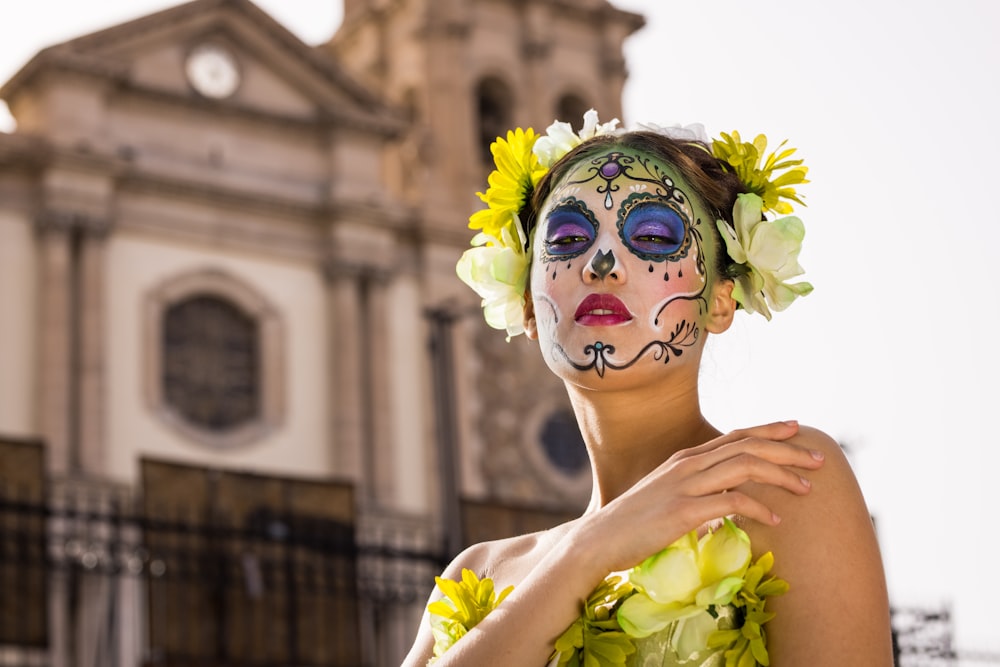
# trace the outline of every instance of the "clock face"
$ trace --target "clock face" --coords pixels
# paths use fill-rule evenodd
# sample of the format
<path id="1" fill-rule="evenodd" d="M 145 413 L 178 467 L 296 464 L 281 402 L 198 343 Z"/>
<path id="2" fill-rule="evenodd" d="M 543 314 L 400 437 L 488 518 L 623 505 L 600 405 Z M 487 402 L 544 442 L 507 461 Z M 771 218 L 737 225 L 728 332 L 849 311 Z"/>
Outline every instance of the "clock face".
<path id="1" fill-rule="evenodd" d="M 189 53 L 186 63 L 186 73 L 191 84 L 199 93 L 209 98 L 222 99 L 230 96 L 235 92 L 240 82 L 240 71 L 235 58 L 230 51 L 217 44 L 202 44 Z"/>

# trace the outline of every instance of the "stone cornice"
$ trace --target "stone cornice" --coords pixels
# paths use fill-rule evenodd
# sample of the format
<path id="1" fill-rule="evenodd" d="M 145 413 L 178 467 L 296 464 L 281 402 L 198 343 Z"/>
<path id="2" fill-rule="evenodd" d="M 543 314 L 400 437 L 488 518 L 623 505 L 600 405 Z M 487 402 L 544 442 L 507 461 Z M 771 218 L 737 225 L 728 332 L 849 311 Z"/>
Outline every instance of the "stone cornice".
<path id="1" fill-rule="evenodd" d="M 47 141 L 41 138 L 29 135 L 0 133 L 0 170 L 12 169 L 23 170 L 34 170 L 52 160 L 53 149 Z"/>
<path id="2" fill-rule="evenodd" d="M 300 117 L 266 112 L 260 109 L 240 104 L 234 99 L 214 100 L 200 96 L 190 96 L 177 94 L 159 89 L 135 85 L 131 85 L 126 89 L 121 89 L 121 94 L 148 100 L 171 107 L 206 111 L 221 117 L 235 117 L 270 124 L 310 131 L 327 131 L 337 129 L 354 130 L 381 135 L 391 139 L 397 136 L 404 130 L 404 125 L 392 119 L 355 113 L 350 109 L 323 106 L 316 117 Z"/>
<path id="3" fill-rule="evenodd" d="M 641 14 L 625 10 L 615 7 L 605 0 L 593 8 L 581 9 L 578 0 L 548 0 L 549 4 L 558 9 L 576 14 L 582 14 L 587 17 L 593 22 L 603 24 L 612 21 L 623 24 L 628 30 L 628 34 L 634 33 L 646 25 L 645 17 Z"/>
<path id="4" fill-rule="evenodd" d="M 520 4 L 547 5 L 556 10 L 571 14 L 576 17 L 585 19 L 597 25 L 605 24 L 612 22 L 623 24 L 628 30 L 628 35 L 642 28 L 646 22 L 643 15 L 618 8 L 612 5 L 606 0 L 585 3 L 580 0 L 514 0 L 513 4 Z M 511 0 L 486 0 L 511 4 Z"/>
<path id="5" fill-rule="evenodd" d="M 108 217 L 91 215 L 77 211 L 71 211 L 52 209 L 45 209 L 35 217 L 35 228 L 37 233 L 41 235 L 53 232 L 60 233 L 68 233 L 77 229 L 87 236 L 99 239 L 107 238 L 112 228 L 113 222 Z"/>
<path id="6" fill-rule="evenodd" d="M 379 266 L 358 261 L 347 260 L 340 257 L 326 256 L 321 261 L 321 270 L 326 281 L 332 283 L 341 280 L 365 281 L 380 285 L 385 285 L 391 282 L 396 272 L 392 268 Z"/>
<path id="7" fill-rule="evenodd" d="M 341 199 L 326 201 L 308 201 L 262 193 L 257 190 L 223 186 L 200 179 L 169 176 L 142 170 L 124 157 L 80 150 L 56 148 L 41 138 L 15 135 L 0 135 L 0 172 L 13 169 L 38 173 L 53 168 L 84 169 L 92 174 L 103 174 L 115 182 L 115 198 L 130 192 L 156 194 L 169 199 L 207 202 L 233 210 L 244 210 L 311 221 L 319 226 L 355 221 L 412 235 L 419 225 L 417 209 L 385 201 Z"/>
<path id="8" fill-rule="evenodd" d="M 0 89 L 0 98 L 8 99 L 22 86 L 42 72 L 54 70 L 88 75 L 118 83 L 128 81 L 128 64 L 95 55 L 67 50 L 60 45 L 44 49 L 37 54 L 7 82 Z"/>

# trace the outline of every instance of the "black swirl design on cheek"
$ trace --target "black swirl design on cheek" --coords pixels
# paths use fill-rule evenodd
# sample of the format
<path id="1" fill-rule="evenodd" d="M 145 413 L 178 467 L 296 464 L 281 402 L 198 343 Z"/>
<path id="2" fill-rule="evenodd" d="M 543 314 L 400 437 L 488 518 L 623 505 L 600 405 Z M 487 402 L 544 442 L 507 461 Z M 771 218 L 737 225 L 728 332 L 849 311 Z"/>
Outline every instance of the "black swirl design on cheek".
<path id="1" fill-rule="evenodd" d="M 672 357 L 680 357 L 686 349 L 696 344 L 701 332 L 695 323 L 683 320 L 678 323 L 669 339 L 665 341 L 650 341 L 629 361 L 617 364 L 606 357 L 615 353 L 616 347 L 599 341 L 585 346 L 583 355 L 591 359 L 587 362 L 578 362 L 570 358 L 563 348 L 556 343 L 553 347 L 575 370 L 584 371 L 594 370 L 602 379 L 608 369 L 618 371 L 626 369 L 632 366 L 649 352 L 653 359 L 667 364 Z"/>
<path id="2" fill-rule="evenodd" d="M 708 284 L 705 268 L 702 236 L 699 227 L 701 223 L 700 218 L 694 227 L 689 228 L 695 249 L 696 273 L 703 278 L 701 285 L 697 292 L 686 294 L 675 294 L 663 304 L 654 316 L 654 325 L 659 327 L 661 314 L 670 304 L 676 301 L 695 301 L 698 305 L 700 315 L 706 313 L 708 308 L 705 294 Z M 664 280 L 669 280 L 669 266 L 664 276 Z M 678 277 L 682 277 L 682 269 L 678 269 Z"/>

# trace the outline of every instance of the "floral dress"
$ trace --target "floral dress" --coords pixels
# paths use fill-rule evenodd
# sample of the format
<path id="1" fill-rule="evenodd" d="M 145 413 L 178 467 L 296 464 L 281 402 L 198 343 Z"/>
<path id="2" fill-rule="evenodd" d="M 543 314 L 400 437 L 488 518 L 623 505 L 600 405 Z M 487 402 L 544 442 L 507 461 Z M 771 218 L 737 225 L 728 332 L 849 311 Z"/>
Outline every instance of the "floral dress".
<path id="1" fill-rule="evenodd" d="M 753 562 L 749 536 L 726 518 L 722 527 L 699 538 L 695 530 L 627 572 L 610 574 L 587 598 L 579 618 L 556 640 L 548 667 L 752 667 L 769 665 L 764 626 L 775 615 L 765 610 L 767 599 L 787 592 L 788 583 L 769 574 L 775 560 L 769 551 Z M 436 578 L 443 597 L 427 606 L 435 641 L 433 662 L 486 616 L 514 589 L 509 587 L 497 594 L 490 578 L 479 579 L 472 571 L 463 569 L 461 582 Z"/>

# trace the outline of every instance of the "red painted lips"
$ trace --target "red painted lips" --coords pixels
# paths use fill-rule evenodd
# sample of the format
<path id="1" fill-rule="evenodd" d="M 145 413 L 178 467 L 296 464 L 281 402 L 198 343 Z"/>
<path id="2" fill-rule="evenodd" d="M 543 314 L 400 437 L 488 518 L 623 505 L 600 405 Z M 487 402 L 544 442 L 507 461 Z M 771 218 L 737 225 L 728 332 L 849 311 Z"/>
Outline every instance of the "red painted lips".
<path id="1" fill-rule="evenodd" d="M 576 322 L 585 326 L 608 326 L 629 322 L 633 317 L 621 300 L 611 294 L 591 294 L 584 299 L 577 308 L 575 315 Z"/>

